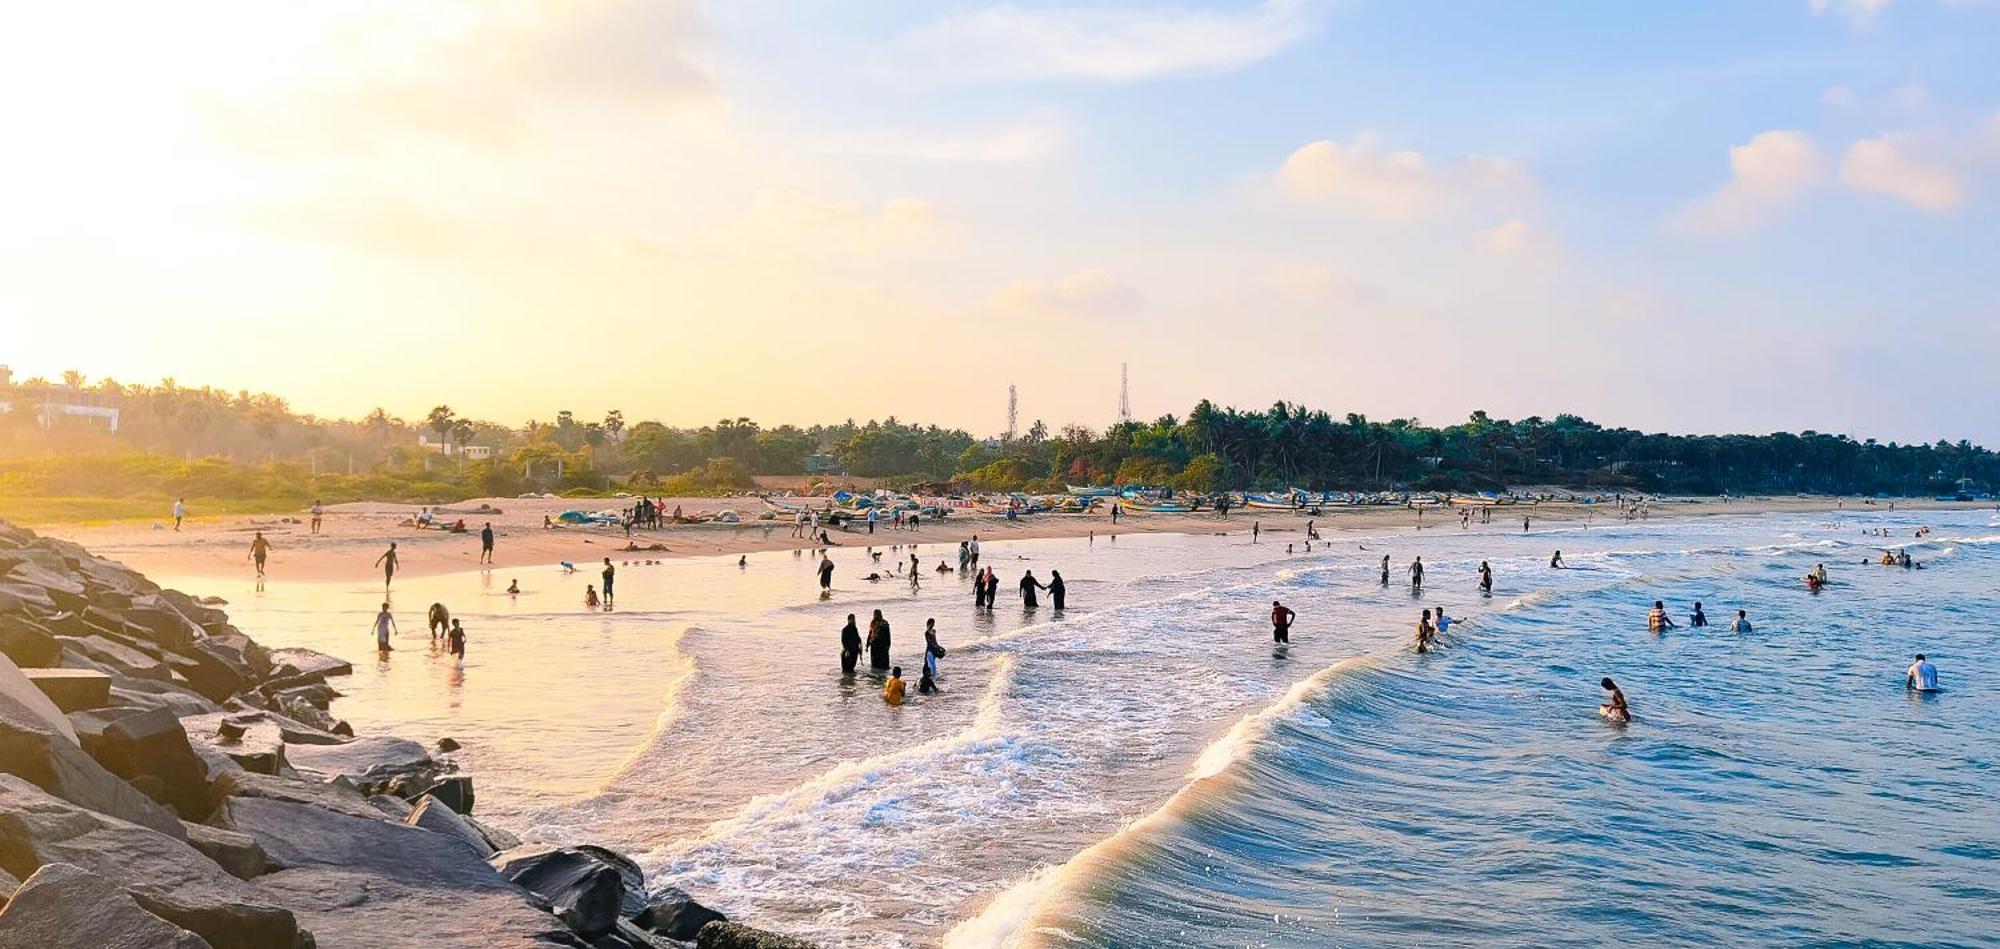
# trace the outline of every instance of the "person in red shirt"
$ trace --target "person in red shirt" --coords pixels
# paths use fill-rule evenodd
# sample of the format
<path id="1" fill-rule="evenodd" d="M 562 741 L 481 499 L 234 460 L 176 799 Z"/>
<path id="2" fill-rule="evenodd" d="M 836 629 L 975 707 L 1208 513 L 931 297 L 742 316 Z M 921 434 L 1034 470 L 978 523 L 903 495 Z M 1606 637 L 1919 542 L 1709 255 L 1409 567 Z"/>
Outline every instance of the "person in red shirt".
<path id="1" fill-rule="evenodd" d="M 1289 643 L 1289 629 L 1296 616 L 1294 611 L 1284 606 L 1279 601 L 1274 600 L 1272 605 L 1271 618 L 1273 629 L 1274 643 Z"/>

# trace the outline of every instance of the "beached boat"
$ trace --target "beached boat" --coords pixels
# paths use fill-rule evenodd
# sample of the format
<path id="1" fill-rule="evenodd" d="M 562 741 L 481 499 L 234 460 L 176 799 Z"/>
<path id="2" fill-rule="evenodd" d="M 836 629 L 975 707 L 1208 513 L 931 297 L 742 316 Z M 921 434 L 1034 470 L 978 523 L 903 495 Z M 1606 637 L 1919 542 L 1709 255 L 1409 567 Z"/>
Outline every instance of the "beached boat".
<path id="1" fill-rule="evenodd" d="M 1095 498 L 1115 497 L 1119 495 L 1119 488 L 1110 486 L 1098 487 L 1082 487 L 1069 484 L 1066 488 L 1069 494 L 1076 497 Z"/>

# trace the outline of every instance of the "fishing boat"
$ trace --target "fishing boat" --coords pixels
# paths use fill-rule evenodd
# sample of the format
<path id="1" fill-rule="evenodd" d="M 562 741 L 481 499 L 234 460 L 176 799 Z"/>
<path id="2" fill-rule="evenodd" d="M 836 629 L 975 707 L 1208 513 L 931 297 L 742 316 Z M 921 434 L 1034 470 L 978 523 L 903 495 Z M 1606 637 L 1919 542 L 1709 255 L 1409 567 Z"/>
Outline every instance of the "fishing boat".
<path id="1" fill-rule="evenodd" d="M 1110 486 L 1096 487 L 1086 487 L 1067 484 L 1066 489 L 1069 495 L 1082 498 L 1096 498 L 1115 497 L 1119 495 L 1119 488 Z"/>

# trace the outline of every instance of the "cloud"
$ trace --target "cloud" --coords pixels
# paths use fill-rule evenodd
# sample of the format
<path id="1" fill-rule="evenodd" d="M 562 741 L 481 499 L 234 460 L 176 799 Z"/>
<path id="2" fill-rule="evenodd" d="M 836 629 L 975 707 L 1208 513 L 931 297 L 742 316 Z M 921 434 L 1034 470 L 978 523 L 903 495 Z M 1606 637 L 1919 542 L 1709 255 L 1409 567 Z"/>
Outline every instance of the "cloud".
<path id="1" fill-rule="evenodd" d="M 1744 144 L 1732 147 L 1729 152 L 1732 179 L 1718 190 L 1676 214 L 1673 224 L 1685 230 L 1707 233 L 1737 231 L 1753 227 L 1781 207 L 1789 203 L 1824 177 L 1824 162 L 1814 142 L 1801 131 L 1777 130 L 1762 132 Z"/>
<path id="2" fill-rule="evenodd" d="M 254 230 L 299 242 L 327 244 L 378 254 L 428 257 L 460 250 L 478 234 L 477 229 L 447 213 L 428 206 L 398 188 L 352 176 L 326 180 L 294 197 L 252 206 L 241 215 L 244 223 Z"/>
<path id="3" fill-rule="evenodd" d="M 1890 195 L 1926 211 L 1944 211 L 1958 206 L 1964 199 L 1965 187 L 1954 172 L 1916 154 L 1910 139 L 1905 136 L 1890 135 L 1856 142 L 1849 147 L 1841 166 L 1841 179 L 1851 187 Z"/>
<path id="4" fill-rule="evenodd" d="M 981 163 L 1024 163 L 1044 158 L 1060 150 L 1068 139 L 1070 129 L 1051 114 L 1036 114 L 993 130 L 959 134 L 932 134 L 901 132 L 867 132 L 842 134 L 827 141 L 822 150 L 837 153 L 946 162 Z"/>
<path id="5" fill-rule="evenodd" d="M 1120 9 L 1108 7 L 1030 8 L 1005 4 L 954 14 L 905 33 L 896 44 L 923 75 L 963 80 L 1085 79 L 1111 81 L 1133 81 L 1172 75 L 1228 72 L 1270 56 L 1308 36 L 1315 22 L 1308 0 L 1265 0 L 1252 8 L 1222 11 L 1201 9 Z"/>
<path id="6" fill-rule="evenodd" d="M 1856 106 L 1859 102 L 1859 96 L 1853 88 L 1846 84 L 1835 84 L 1822 91 L 1820 98 L 1824 104 L 1841 108 L 1850 108 Z"/>
<path id="7" fill-rule="evenodd" d="M 1808 7 L 1816 14 L 1824 14 L 1833 13 L 1841 16 L 1857 27 L 1867 25 L 1877 14 L 1890 5 L 1891 0 L 1807 0 Z"/>
<path id="8" fill-rule="evenodd" d="M 1136 311 L 1144 305 L 1144 298 L 1136 289 L 1101 269 L 1087 268 L 1056 279 L 1032 278 L 1018 280 L 995 289 L 989 296 L 989 302 L 997 309 L 1011 314 L 1065 317 L 1116 315 Z"/>
<path id="9" fill-rule="evenodd" d="M 741 246 L 754 252 L 818 247 L 870 253 L 911 246 L 944 235 L 950 228 L 945 216 L 926 200 L 909 197 L 892 198 L 874 209 L 855 202 L 822 199 L 799 191 L 771 189 L 759 192 L 733 234 Z"/>
<path id="10" fill-rule="evenodd" d="M 1376 148 L 1369 136 L 1363 136 L 1350 145 L 1327 139 L 1308 143 L 1290 154 L 1274 176 L 1278 189 L 1304 202 L 1337 206 L 1384 218 L 1401 219 L 1426 215 L 1454 202 L 1477 197 L 1517 196 L 1533 188 L 1532 180 L 1523 166 L 1511 159 L 1474 155 L 1444 167 L 1434 168 L 1416 151 L 1383 151 Z"/>
<path id="11" fill-rule="evenodd" d="M 1479 253 L 1486 256 L 1541 261 L 1553 260 L 1557 253 L 1556 245 L 1551 238 L 1521 218 L 1513 218 L 1478 232 L 1475 243 Z"/>

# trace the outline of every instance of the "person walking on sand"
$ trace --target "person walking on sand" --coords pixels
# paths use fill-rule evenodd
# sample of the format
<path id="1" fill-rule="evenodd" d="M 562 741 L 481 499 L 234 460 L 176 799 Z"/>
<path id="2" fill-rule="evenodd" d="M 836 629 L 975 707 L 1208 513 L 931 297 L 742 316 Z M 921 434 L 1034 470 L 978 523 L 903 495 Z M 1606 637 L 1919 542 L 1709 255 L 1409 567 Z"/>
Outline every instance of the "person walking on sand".
<path id="1" fill-rule="evenodd" d="M 841 650 L 840 655 L 842 671 L 845 676 L 854 674 L 863 644 L 854 614 L 848 614 L 846 621 L 840 633 Z"/>
<path id="2" fill-rule="evenodd" d="M 1424 609 L 1416 628 L 1415 637 L 1415 651 L 1420 654 L 1428 652 L 1434 643 L 1436 632 L 1432 624 L 1430 609 Z"/>
<path id="3" fill-rule="evenodd" d="M 879 670 L 890 667 L 891 632 L 890 625 L 883 616 L 880 609 L 876 609 L 873 613 L 867 635 L 866 644 L 870 654 L 871 668 Z"/>
<path id="4" fill-rule="evenodd" d="M 1024 609 L 1038 609 L 1037 591 L 1046 588 L 1043 584 L 1035 578 L 1031 570 L 1025 573 L 1019 585 L 1021 591 Z"/>
<path id="5" fill-rule="evenodd" d="M 256 575 L 259 579 L 264 577 L 266 572 L 266 562 L 270 548 L 270 543 L 260 531 L 256 531 L 250 546 L 249 557 L 254 563 Z"/>
<path id="6" fill-rule="evenodd" d="M 1274 600 L 1272 604 L 1271 615 L 1274 643 L 1284 644 L 1289 642 L 1289 630 L 1296 617 L 1296 612 L 1282 605 L 1280 601 Z"/>
<path id="7" fill-rule="evenodd" d="M 310 509 L 310 524 L 309 533 L 316 535 L 321 532 L 323 513 L 323 507 L 320 500 L 315 499 Z"/>
<path id="8" fill-rule="evenodd" d="M 1922 654 L 1916 654 L 1914 662 L 1906 672 L 1906 689 L 1927 693 L 1939 692 L 1937 668 Z"/>
<path id="9" fill-rule="evenodd" d="M 1051 578 L 1047 586 L 1054 610 L 1061 611 L 1065 610 L 1066 585 L 1059 571 L 1051 569 Z"/>
<path id="10" fill-rule="evenodd" d="M 388 602 L 384 602 L 374 620 L 373 627 L 377 642 L 378 652 L 384 655 L 393 650 L 390 641 L 392 633 L 396 632 L 396 625 Z"/>
<path id="11" fill-rule="evenodd" d="M 1252 532 L 1253 540 L 1253 544 L 1259 541 L 1261 530 L 1261 522 L 1257 520 L 1253 520 L 1253 527 Z"/>
<path id="12" fill-rule="evenodd" d="M 1482 560 L 1479 569 L 1480 581 L 1479 585 L 1482 594 L 1491 594 L 1493 581 L 1492 572 L 1489 562 Z"/>
<path id="13" fill-rule="evenodd" d="M 1414 558 L 1409 570 L 1413 590 L 1421 590 L 1423 582 L 1424 567 L 1420 555 Z"/>
<path id="14" fill-rule="evenodd" d="M 1608 700 L 1599 707 L 1600 715 L 1612 722 L 1622 724 L 1631 721 L 1631 715 L 1625 696 L 1613 680 L 1609 677 L 1601 678 L 1600 687 L 1610 693 Z"/>
<path id="15" fill-rule="evenodd" d="M 614 606 L 614 592 L 615 568 L 609 558 L 605 557 L 603 561 L 603 568 L 601 575 L 603 589 L 602 593 L 604 606 L 608 610 Z"/>
<path id="16" fill-rule="evenodd" d="M 184 498 L 177 498 L 172 508 L 172 514 L 174 522 L 173 531 L 180 532 L 183 519 L 185 515 L 186 511 Z"/>
<path id="17" fill-rule="evenodd" d="M 481 541 L 481 551 L 479 563 L 492 564 L 494 560 L 495 533 L 490 522 L 485 522 L 480 535 Z"/>
<path id="18" fill-rule="evenodd" d="M 396 542 L 391 542 L 387 550 L 376 560 L 376 565 L 384 569 L 385 583 L 385 589 L 389 588 L 399 564 Z"/>
<path id="19" fill-rule="evenodd" d="M 453 656 L 462 666 L 465 656 L 465 633 L 458 619 L 454 618 L 451 622 L 447 642 L 449 654 Z"/>
<path id="20" fill-rule="evenodd" d="M 431 637 L 435 641 L 443 637 L 448 630 L 451 618 L 445 605 L 439 602 L 435 602 L 428 608 L 427 623 Z"/>
<path id="21" fill-rule="evenodd" d="M 901 707 L 905 701 L 907 687 L 902 677 L 901 667 L 897 666 L 892 669 L 884 685 L 882 696 L 885 703 L 892 707 Z"/>

